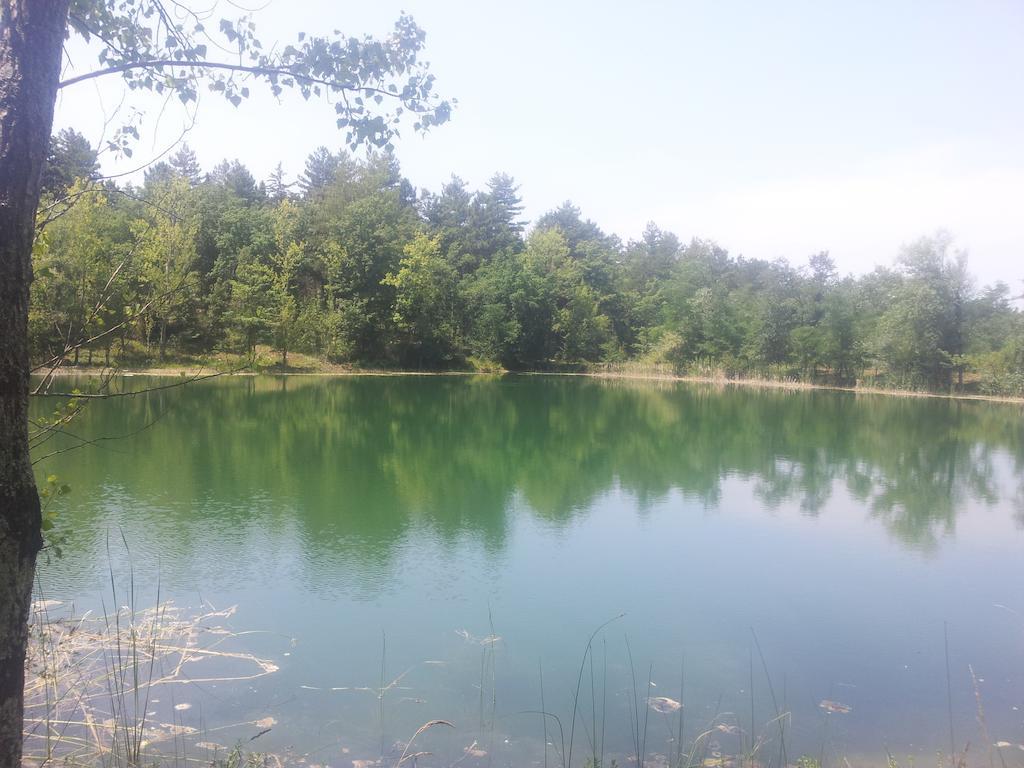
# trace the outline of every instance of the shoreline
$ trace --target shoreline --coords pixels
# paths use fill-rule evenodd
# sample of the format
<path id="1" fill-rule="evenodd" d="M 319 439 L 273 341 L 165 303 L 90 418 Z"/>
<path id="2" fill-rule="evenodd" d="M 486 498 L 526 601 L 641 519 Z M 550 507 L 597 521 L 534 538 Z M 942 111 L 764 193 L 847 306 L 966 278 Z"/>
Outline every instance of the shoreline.
<path id="1" fill-rule="evenodd" d="M 127 378 L 143 376 L 183 379 L 204 379 L 225 376 L 238 377 L 271 376 L 341 378 L 345 377 L 454 376 L 477 376 L 490 377 L 511 375 L 577 377 L 614 380 L 702 384 L 751 388 L 842 392 L 859 395 L 941 399 L 998 403 L 1012 405 L 1024 405 L 1024 397 L 992 395 L 947 393 L 867 387 L 850 387 L 794 381 L 785 381 L 744 377 L 733 379 L 714 377 L 620 371 L 486 371 L 472 370 L 426 371 L 391 369 L 362 369 L 262 371 L 238 370 L 221 372 L 211 368 L 191 365 L 183 367 L 147 367 L 119 369 L 113 376 Z M 50 375 L 55 378 L 79 376 L 96 377 L 111 374 L 111 369 L 99 367 L 62 367 Z"/>

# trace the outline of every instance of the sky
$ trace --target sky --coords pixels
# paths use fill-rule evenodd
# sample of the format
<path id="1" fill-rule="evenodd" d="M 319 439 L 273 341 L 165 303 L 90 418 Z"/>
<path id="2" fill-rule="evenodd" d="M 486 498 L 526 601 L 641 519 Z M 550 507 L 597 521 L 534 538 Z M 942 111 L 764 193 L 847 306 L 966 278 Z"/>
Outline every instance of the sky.
<path id="1" fill-rule="evenodd" d="M 737 255 L 803 264 L 808 256 L 827 249 L 843 272 L 859 274 L 893 261 L 903 244 L 941 228 L 951 232 L 982 284 L 1003 280 L 1018 288 L 1024 278 L 1024 3 L 1020 0 L 865 0 L 861 2 L 697 0 L 669 2 L 426 0 L 271 0 L 252 15 L 264 42 L 293 42 L 298 31 L 386 34 L 403 9 L 427 32 L 426 54 L 442 95 L 459 99 L 451 122 L 423 136 L 405 130 L 396 150 L 405 175 L 419 188 L 436 191 L 454 173 L 479 189 L 494 172 L 508 172 L 520 185 L 529 220 L 569 199 L 604 229 L 625 239 L 637 238 L 650 220 L 682 237 L 710 238 Z M 210 93 L 202 94 L 193 127 L 185 138 L 206 169 L 225 158 L 241 160 L 261 180 L 281 161 L 288 177 L 298 176 L 308 153 L 321 144 L 337 150 L 345 142 L 330 105 L 286 92 L 279 101 L 256 86 L 253 97 L 237 109 Z M 71 125 L 98 143 L 107 118 L 121 102 L 145 111 L 142 138 L 132 159 L 102 155 L 104 173 L 126 172 L 170 146 L 192 120 L 179 105 L 125 91 L 115 75 L 64 88 L 58 100 L 55 129 Z M 78 41 L 69 42 L 67 73 L 92 70 L 95 57 Z M 238 18 L 240 6 L 221 0 L 212 17 Z"/>

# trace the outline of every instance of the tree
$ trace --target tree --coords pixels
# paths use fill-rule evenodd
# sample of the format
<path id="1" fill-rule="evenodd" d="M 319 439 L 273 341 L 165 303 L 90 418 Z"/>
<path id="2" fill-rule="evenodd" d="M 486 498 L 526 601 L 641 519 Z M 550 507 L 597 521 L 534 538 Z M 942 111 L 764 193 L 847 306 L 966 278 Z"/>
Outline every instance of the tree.
<path id="1" fill-rule="evenodd" d="M 68 195 L 75 202 L 48 226 L 36 241 L 33 259 L 35 276 L 30 317 L 33 350 L 43 350 L 47 359 L 59 359 L 74 340 L 96 336 L 124 319 L 123 283 L 130 270 L 132 245 L 124 217 L 114 210 L 107 193 L 80 179 L 69 188 Z M 115 336 L 107 333 L 101 343 L 108 353 Z M 73 353 L 76 364 L 81 350 L 76 346 Z M 87 345 L 91 362 L 92 345 Z M 110 279 L 113 269 L 117 279 Z"/>
<path id="2" fill-rule="evenodd" d="M 284 172 L 282 163 L 278 162 L 265 184 L 268 198 L 276 204 L 290 197 L 290 189 L 294 184 L 285 182 Z"/>
<path id="3" fill-rule="evenodd" d="M 820 324 L 824 328 L 823 345 L 820 350 L 824 364 L 828 366 L 835 382 L 841 385 L 849 385 L 855 382 L 864 365 L 863 322 L 859 322 L 861 314 L 857 305 L 857 286 L 850 277 L 832 285 L 824 301 L 824 314 Z"/>
<path id="4" fill-rule="evenodd" d="M 386 276 L 397 271 L 406 246 L 414 237 L 420 226 L 413 209 L 403 206 L 398 190 L 390 189 L 354 200 L 339 213 L 334 240 L 337 259 L 330 271 L 327 288 L 333 306 L 345 314 L 347 338 L 344 345 L 358 357 L 368 360 L 382 360 L 386 355 L 385 340 L 391 335 L 394 303 L 394 287 L 383 281 Z"/>
<path id="5" fill-rule="evenodd" d="M 932 372 L 929 383 L 936 385 L 951 383 L 951 373 L 956 372 L 958 385 L 962 388 L 967 336 L 966 325 L 969 305 L 974 296 L 974 286 L 967 269 L 967 255 L 964 251 L 951 252 L 953 239 L 948 232 L 940 231 L 931 236 L 921 238 L 903 248 L 897 263 L 912 285 L 916 287 L 917 295 L 933 294 L 939 303 L 933 322 L 937 336 L 935 358 L 928 366 Z M 918 369 L 924 364 L 919 360 Z"/>
<path id="6" fill-rule="evenodd" d="M 320 146 L 310 154 L 306 161 L 304 172 L 300 175 L 298 183 L 300 188 L 306 197 L 320 193 L 336 180 L 340 163 L 340 158 L 331 153 L 327 147 Z"/>
<path id="7" fill-rule="evenodd" d="M 268 333 L 275 349 L 281 352 L 281 367 L 288 368 L 288 352 L 298 316 L 298 306 L 292 291 L 292 281 L 303 256 L 302 245 L 290 241 L 282 252 L 277 252 L 269 262 L 260 260 L 243 262 L 237 269 L 236 277 L 231 283 L 232 298 L 231 315 L 236 326 L 245 336 L 249 353 L 254 354 L 260 333 Z"/>
<path id="8" fill-rule="evenodd" d="M 0 768 L 19 768 L 21 759 L 25 651 L 36 556 L 42 545 L 40 503 L 33 476 L 28 441 L 28 394 L 29 372 L 28 331 L 29 289 L 32 277 L 31 257 L 42 170 L 46 160 L 59 76 L 67 10 L 67 0 L 24 0 L 0 4 Z"/>
<path id="9" fill-rule="evenodd" d="M 564 301 L 564 305 L 558 311 L 553 328 L 561 338 L 560 356 L 566 361 L 594 361 L 602 359 L 605 346 L 611 338 L 611 324 L 609 319 L 600 312 L 598 299 L 594 290 L 585 284 L 579 283 L 571 287 Z"/>
<path id="10" fill-rule="evenodd" d="M 648 288 L 652 282 L 667 279 L 671 273 L 672 268 L 681 256 L 681 243 L 675 234 L 663 231 L 653 222 L 649 221 L 639 242 L 630 242 L 627 247 L 626 258 L 630 277 L 637 288 L 643 290 Z"/>
<path id="11" fill-rule="evenodd" d="M 521 233 L 525 225 L 519 218 L 523 211 L 522 199 L 519 193 L 519 187 L 511 176 L 504 173 L 496 173 L 487 181 L 488 193 L 488 207 L 493 213 L 493 218 L 503 226 L 516 233 Z"/>
<path id="12" fill-rule="evenodd" d="M 594 221 L 582 219 L 580 208 L 567 201 L 558 208 L 545 214 L 538 219 L 535 225 L 535 230 L 557 229 L 561 232 L 566 241 L 570 251 L 575 251 L 580 244 L 587 241 L 603 240 L 607 237 Z"/>
<path id="13" fill-rule="evenodd" d="M 191 186 L 196 186 L 202 181 L 202 170 L 195 153 L 187 144 L 183 143 L 176 153 L 172 155 L 169 161 L 170 168 L 179 176 L 187 180 Z"/>
<path id="14" fill-rule="evenodd" d="M 405 249 L 405 255 L 401 260 L 397 272 L 387 274 L 382 283 L 395 288 L 394 320 L 408 350 L 405 355 L 412 357 L 417 365 L 436 365 L 447 361 L 457 354 L 459 325 L 456 289 L 456 271 L 441 257 L 439 239 L 420 234 Z"/>
<path id="15" fill-rule="evenodd" d="M 419 57 L 425 36 L 409 16 L 401 16 L 392 35 L 385 41 L 336 35 L 301 35 L 297 43 L 281 47 L 261 44 L 251 20 L 222 20 L 218 32 L 208 31 L 189 9 L 180 6 L 172 17 L 158 0 L 0 0 L 0 768 L 20 766 L 25 648 L 36 556 L 42 546 L 40 505 L 31 467 L 28 437 L 28 319 L 35 220 L 58 90 L 101 76 L 120 75 L 130 87 L 175 95 L 184 103 L 195 102 L 202 83 L 237 105 L 249 95 L 252 83 L 265 84 L 274 95 L 295 87 L 304 97 L 333 95 L 338 127 L 346 130 L 349 144 L 386 146 L 397 132 L 402 112 L 378 107 L 395 102 L 415 117 L 414 130 L 424 130 L 448 120 L 451 105 L 435 96 L 433 77 Z M 83 37 L 98 47 L 98 69 L 61 80 L 63 42 L 70 31 Z M 127 126 L 112 135 L 109 145 L 130 154 L 135 126 Z M 230 49 L 230 58 L 217 59 L 209 53 Z"/>
<path id="16" fill-rule="evenodd" d="M 77 179 L 92 180 L 96 178 L 98 171 L 97 153 L 85 136 L 71 128 L 67 128 L 60 131 L 51 141 L 42 178 L 42 190 L 55 197 L 62 195 Z"/>
<path id="17" fill-rule="evenodd" d="M 506 367 L 520 367 L 527 359 L 522 348 L 524 322 L 530 315 L 532 296 L 531 287 L 520 261 L 515 255 L 506 253 L 481 268 L 463 283 L 462 297 L 469 317 L 469 347 L 471 354 L 489 362 L 497 362 Z"/>
<path id="18" fill-rule="evenodd" d="M 443 185 L 439 194 L 426 193 L 422 202 L 422 213 L 433 230 L 438 234 L 440 250 L 455 268 L 464 271 L 463 266 L 473 261 L 473 256 L 468 253 L 472 248 L 468 241 L 468 229 L 472 213 L 472 195 L 464 180 L 454 175 Z"/>
<path id="19" fill-rule="evenodd" d="M 834 261 L 827 251 L 822 251 L 809 257 L 808 262 L 812 277 L 814 282 L 821 286 L 827 286 L 832 284 L 836 280 L 838 273 Z"/>
<path id="20" fill-rule="evenodd" d="M 144 187 L 149 188 L 165 184 L 174 179 L 175 175 L 175 171 L 168 162 L 160 161 L 151 165 L 144 170 Z"/>
<path id="21" fill-rule="evenodd" d="M 199 202 L 200 219 L 196 245 L 197 255 L 195 267 L 199 281 L 200 302 L 194 320 L 192 335 L 203 348 L 208 349 L 223 341 L 230 331 L 239 329 L 230 315 L 232 293 L 232 282 L 240 265 L 251 258 L 259 258 L 269 253 L 274 246 L 273 222 L 262 204 L 252 204 L 237 196 L 231 188 L 216 185 L 204 184 L 196 189 Z"/>
<path id="22" fill-rule="evenodd" d="M 264 309 L 272 335 L 274 347 L 281 352 L 281 364 L 284 369 L 288 366 L 288 354 L 295 332 L 299 311 L 294 284 L 305 257 L 304 245 L 296 240 L 297 210 L 293 203 L 284 201 L 274 211 L 275 247 L 267 265 L 270 271 L 269 291 Z"/>
<path id="23" fill-rule="evenodd" d="M 177 177 L 160 186 L 155 194 L 148 219 L 137 223 L 140 261 L 139 277 L 145 299 L 151 308 L 148 314 L 152 316 L 157 329 L 160 361 L 165 360 L 169 326 L 182 319 L 193 300 L 196 277 L 194 269 L 198 223 L 195 194 L 184 177 Z"/>
<path id="24" fill-rule="evenodd" d="M 254 202 L 264 196 L 264 191 L 257 184 L 255 179 L 249 170 L 238 160 L 230 161 L 224 160 L 213 168 L 206 180 L 211 184 L 229 190 L 236 196 L 250 203 Z"/>
<path id="25" fill-rule="evenodd" d="M 944 304 L 940 295 L 932 286 L 916 281 L 909 281 L 899 286 L 892 295 L 888 306 L 879 319 L 875 335 L 876 354 L 885 363 L 894 384 L 914 388 L 944 381 L 952 364 L 948 353 L 942 349 Z"/>
<path id="26" fill-rule="evenodd" d="M 794 359 L 800 371 L 801 377 L 813 379 L 817 374 L 818 367 L 825 360 L 825 347 L 826 341 L 823 331 L 816 325 L 801 325 L 793 328 L 790 334 L 790 345 Z"/>

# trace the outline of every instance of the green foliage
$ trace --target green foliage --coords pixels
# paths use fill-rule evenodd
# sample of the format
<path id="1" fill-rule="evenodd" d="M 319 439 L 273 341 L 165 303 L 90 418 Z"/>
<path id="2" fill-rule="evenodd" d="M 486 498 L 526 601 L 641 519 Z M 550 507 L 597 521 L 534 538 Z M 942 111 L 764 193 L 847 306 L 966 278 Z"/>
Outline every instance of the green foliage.
<path id="1" fill-rule="evenodd" d="M 930 286 L 912 283 L 898 287 L 892 294 L 889 307 L 881 314 L 876 327 L 875 354 L 888 370 L 895 384 L 912 387 L 920 386 L 942 378 L 942 369 L 950 364 L 948 355 L 941 347 L 941 327 L 943 308 L 940 297 Z"/>
<path id="2" fill-rule="evenodd" d="M 385 276 L 381 283 L 395 289 L 393 318 L 404 348 L 400 357 L 420 364 L 437 363 L 451 360 L 459 351 L 460 306 L 457 296 L 457 274 L 450 264 L 441 257 L 439 239 L 420 234 L 405 249 L 405 256 L 401 259 L 398 271 Z"/>
<path id="3" fill-rule="evenodd" d="M 205 176 L 184 147 L 159 174 L 151 174 L 142 190 L 73 182 L 74 206 L 45 201 L 41 215 L 51 220 L 37 241 L 31 326 L 33 355 L 40 361 L 59 354 L 71 337 L 93 339 L 75 350 L 91 361 L 94 350 L 137 364 L 157 355 L 275 350 L 283 367 L 292 351 L 344 364 L 424 368 L 543 369 L 637 362 L 663 372 L 716 377 L 756 376 L 846 385 L 864 383 L 905 388 L 1024 395 L 1024 319 L 1005 284 L 975 290 L 964 261 L 943 232 L 908 245 L 893 268 L 841 279 L 827 253 L 814 254 L 805 267 L 733 257 L 711 241 L 685 243 L 650 223 L 640 240 L 621 244 L 567 202 L 524 234 L 516 182 L 499 173 L 477 192 L 455 177 L 437 194 L 414 195 L 393 154 L 374 151 L 362 158 L 321 148 L 311 155 L 300 181 L 303 194 L 292 194 L 279 168 L 269 195 L 240 162 L 222 162 Z"/>
<path id="4" fill-rule="evenodd" d="M 97 154 L 86 137 L 73 129 L 66 128 L 51 138 L 49 150 L 42 176 L 42 192 L 56 198 L 64 195 L 77 180 L 94 180 L 98 173 Z"/>
<path id="5" fill-rule="evenodd" d="M 448 121 L 453 104 L 437 96 L 428 65 L 420 59 L 426 36 L 409 15 L 400 15 L 391 34 L 383 39 L 347 37 L 336 30 L 328 34 L 300 34 L 292 44 L 263 46 L 250 15 L 235 19 L 220 18 L 214 29 L 211 20 L 189 12 L 169 13 L 158 0 L 71 0 L 69 28 L 98 47 L 98 70 L 63 80 L 61 88 L 107 74 L 119 74 L 130 88 L 175 96 L 185 105 L 198 101 L 201 86 L 237 106 L 250 96 L 250 85 L 255 82 L 265 86 L 277 97 L 287 88 L 297 90 L 304 98 L 321 97 L 334 103 L 338 127 L 346 130 L 348 145 L 389 146 L 407 113 L 413 116 L 413 129 L 423 131 Z M 108 140 L 109 148 L 131 155 L 133 141 L 140 137 L 134 122 L 127 123 Z"/>
<path id="6" fill-rule="evenodd" d="M 124 275 L 133 250 L 128 222 L 123 210 L 116 208 L 105 191 L 79 180 L 73 182 L 68 191 L 75 203 L 61 208 L 57 216 L 34 242 L 33 261 L 35 277 L 30 312 L 30 344 L 40 358 L 49 359 L 59 356 L 68 348 L 70 340 L 95 337 L 99 347 L 108 348 L 114 337 L 108 331 L 124 319 L 127 303 L 133 299 L 132 290 L 123 282 L 120 290 L 112 290 L 110 283 L 112 273 Z M 44 209 L 50 209 L 58 203 L 44 203 Z M 78 349 L 72 354 L 78 359 Z"/>
<path id="7" fill-rule="evenodd" d="M 61 557 L 63 552 L 62 547 L 66 542 L 69 534 L 68 530 L 58 530 L 56 525 L 61 507 L 56 503 L 60 498 L 68 495 L 71 491 L 70 486 L 61 482 L 56 475 L 50 474 L 39 489 L 39 493 L 41 504 L 41 528 L 46 549 L 57 557 Z"/>
<path id="8" fill-rule="evenodd" d="M 166 93 L 189 105 L 203 86 L 237 105 L 260 83 L 277 96 L 290 87 L 305 98 L 325 97 L 334 105 L 348 148 L 370 147 L 364 159 L 324 146 L 310 154 L 294 194 L 280 166 L 263 185 L 238 161 L 224 161 L 205 174 L 187 146 L 148 171 L 143 189 L 89 186 L 96 169 L 94 152 L 79 134 L 65 130 L 54 140 L 45 176 L 48 193 L 39 217 L 50 226 L 38 241 L 31 325 L 33 355 L 41 361 L 102 347 L 106 363 L 117 340 L 121 357 L 152 347 L 194 354 L 272 346 L 286 367 L 289 349 L 347 363 L 448 367 L 473 359 L 512 369 L 642 360 L 683 374 L 767 376 L 846 385 L 865 382 L 901 387 L 1017 394 L 1022 390 L 1021 316 L 1004 285 L 977 290 L 949 234 L 940 232 L 905 246 L 892 269 L 880 269 L 859 279 L 841 278 L 827 252 L 811 254 L 806 267 L 733 257 L 711 241 L 683 241 L 650 222 L 639 240 L 622 244 L 568 202 L 540 217 L 526 236 L 517 184 L 498 173 L 476 192 L 455 176 L 437 194 L 417 193 L 402 173 L 390 145 L 406 116 L 420 132 L 446 121 L 451 112 L 421 57 L 426 36 L 405 14 L 385 39 L 300 34 L 291 45 L 263 47 L 251 18 L 219 19 L 216 27 L 188 14 L 169 16 L 155 0 L 72 0 L 69 26 L 99 49 L 99 69 L 61 82 L 61 88 L 108 73 L 122 76 L 130 88 Z M 132 121 L 111 134 L 107 148 L 129 154 L 139 131 Z"/>
<path id="9" fill-rule="evenodd" d="M 139 319 L 155 326 L 161 360 L 165 358 L 168 330 L 174 326 L 186 322 L 192 312 L 197 279 L 194 267 L 199 220 L 196 196 L 184 178 L 176 177 L 158 186 L 151 196 L 152 203 L 147 209 L 145 218 L 135 222 L 137 277 L 138 294 L 144 308 L 139 313 Z"/>
<path id="10" fill-rule="evenodd" d="M 237 744 L 222 758 L 216 758 L 211 761 L 211 768 L 265 768 L 268 764 L 267 756 L 262 753 L 246 751 L 241 744 Z"/>

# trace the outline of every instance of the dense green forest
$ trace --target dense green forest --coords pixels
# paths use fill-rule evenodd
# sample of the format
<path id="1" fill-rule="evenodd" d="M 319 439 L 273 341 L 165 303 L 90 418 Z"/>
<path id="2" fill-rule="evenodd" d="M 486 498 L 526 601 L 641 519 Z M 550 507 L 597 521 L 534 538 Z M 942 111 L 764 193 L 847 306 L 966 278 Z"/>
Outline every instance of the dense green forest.
<path id="1" fill-rule="evenodd" d="M 650 367 L 682 374 L 768 377 L 848 385 L 857 384 L 1024 395 L 1024 319 L 1009 285 L 978 286 L 946 233 L 925 236 L 894 254 L 893 265 L 857 277 L 840 275 L 827 253 L 812 254 L 803 265 L 733 256 L 709 239 L 686 242 L 651 223 L 639 240 L 622 243 L 567 202 L 526 227 L 515 180 L 498 173 L 479 191 L 454 177 L 436 193 L 418 191 L 403 177 L 395 155 L 380 152 L 361 159 L 321 148 L 311 153 L 297 182 L 287 183 L 281 168 L 259 183 L 242 163 L 226 161 L 205 173 L 187 146 L 149 168 L 141 187 L 100 179 L 95 155 L 82 135 L 66 130 L 54 138 L 45 177 L 34 263 L 31 321 L 31 346 L 39 363 L 66 357 L 73 363 L 139 362 L 227 353 L 250 354 L 266 344 L 286 367 L 289 352 L 301 352 L 334 363 L 426 369 L 466 368 L 549 369 L 594 366 Z"/>

